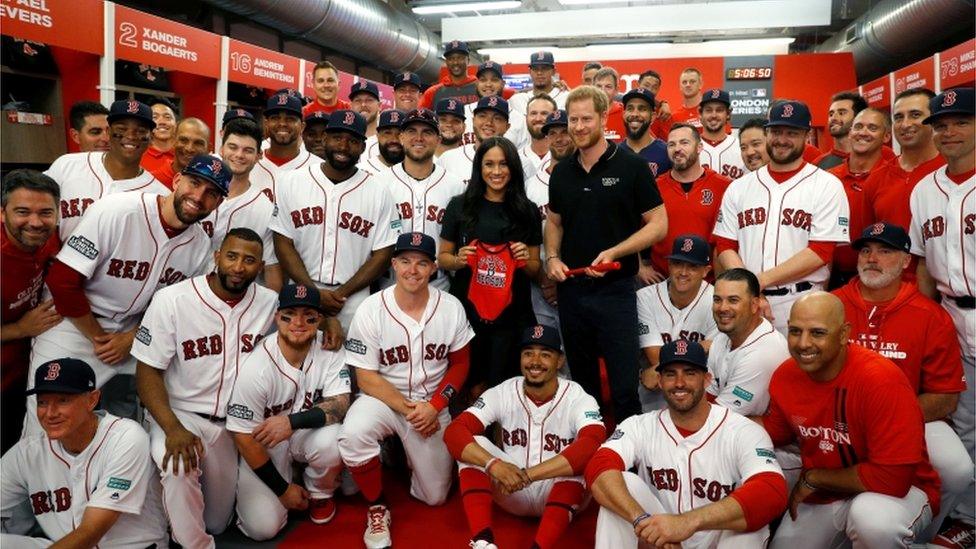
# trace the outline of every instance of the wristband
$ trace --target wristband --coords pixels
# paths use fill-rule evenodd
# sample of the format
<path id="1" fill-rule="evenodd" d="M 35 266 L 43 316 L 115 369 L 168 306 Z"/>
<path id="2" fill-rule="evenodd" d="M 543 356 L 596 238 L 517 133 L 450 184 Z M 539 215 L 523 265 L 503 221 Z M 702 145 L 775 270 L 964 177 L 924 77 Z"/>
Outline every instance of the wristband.
<path id="1" fill-rule="evenodd" d="M 490 468 L 497 462 L 502 460 L 498 457 L 494 457 L 488 461 L 485 467 L 485 473 L 490 473 Z"/>
<path id="2" fill-rule="evenodd" d="M 550 254 L 552 255 L 547 255 L 546 260 L 547 263 L 549 260 L 559 258 L 559 255 L 557 254 Z"/>
<path id="3" fill-rule="evenodd" d="M 307 411 L 292 413 L 287 416 L 292 430 L 315 428 L 321 427 L 325 425 L 326 417 L 325 410 L 316 406 L 314 406 Z"/>
<path id="4" fill-rule="evenodd" d="M 819 489 L 807 481 L 807 470 L 800 477 L 799 482 L 804 486 L 809 489 L 815 491 Z"/>
<path id="5" fill-rule="evenodd" d="M 270 459 L 258 468 L 252 468 L 256 475 L 275 495 L 279 497 L 287 491 L 289 484 L 281 475 L 274 466 L 273 462 Z"/>
<path id="6" fill-rule="evenodd" d="M 632 526 L 636 529 L 637 525 L 642 521 L 653 516 L 648 513 L 645 512 L 637 517 L 632 521 Z"/>

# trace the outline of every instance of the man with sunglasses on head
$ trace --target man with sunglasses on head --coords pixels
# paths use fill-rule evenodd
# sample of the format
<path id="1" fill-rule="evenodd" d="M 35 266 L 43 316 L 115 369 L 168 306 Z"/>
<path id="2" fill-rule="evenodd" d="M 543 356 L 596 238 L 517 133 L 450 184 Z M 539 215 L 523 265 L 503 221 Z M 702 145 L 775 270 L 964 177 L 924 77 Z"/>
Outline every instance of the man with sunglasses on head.
<path id="1" fill-rule="evenodd" d="M 109 145 L 107 151 L 95 151 L 66 154 L 58 158 L 45 173 L 61 186 L 59 236 L 63 241 L 70 235 L 89 206 L 103 197 L 114 193 L 131 191 L 167 194 L 171 191 L 140 165 L 142 157 L 149 145 L 154 124 L 151 108 L 140 102 L 132 100 L 120 100 L 112 104 L 107 117 L 109 128 Z"/>

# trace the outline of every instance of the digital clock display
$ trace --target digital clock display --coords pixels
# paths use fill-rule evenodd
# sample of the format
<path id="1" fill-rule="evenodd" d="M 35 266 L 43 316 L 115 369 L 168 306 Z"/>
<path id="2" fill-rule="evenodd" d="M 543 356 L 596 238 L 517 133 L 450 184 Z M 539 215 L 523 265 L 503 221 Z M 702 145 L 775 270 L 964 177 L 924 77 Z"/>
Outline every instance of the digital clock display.
<path id="1" fill-rule="evenodd" d="M 772 72 L 772 67 L 747 67 L 731 68 L 726 71 L 726 80 L 767 80 L 771 78 Z"/>

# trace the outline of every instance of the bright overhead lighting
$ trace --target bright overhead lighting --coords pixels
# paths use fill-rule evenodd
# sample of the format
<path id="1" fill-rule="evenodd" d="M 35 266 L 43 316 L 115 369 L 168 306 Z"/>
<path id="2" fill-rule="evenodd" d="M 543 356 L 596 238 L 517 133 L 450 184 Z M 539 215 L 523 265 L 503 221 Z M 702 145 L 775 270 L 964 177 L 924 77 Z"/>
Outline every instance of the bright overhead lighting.
<path id="1" fill-rule="evenodd" d="M 626 3 L 630 3 L 634 0 L 558 0 L 561 5 L 594 5 L 603 4 Z"/>
<path id="2" fill-rule="evenodd" d="M 680 43 L 676 44 L 659 42 L 648 43 L 598 44 L 581 47 L 560 48 L 556 47 L 544 48 L 552 53 L 557 63 L 562 62 L 604 60 L 652 59 L 765 55 L 779 55 L 789 53 L 789 46 L 796 39 L 789 37 L 733 40 L 718 40 L 694 43 Z M 498 63 L 524 64 L 531 55 L 539 50 L 539 47 L 516 47 L 512 48 L 480 48 L 477 52 Z"/>
<path id="3" fill-rule="evenodd" d="M 520 8 L 522 4 L 521 0 L 505 0 L 501 1 L 458 2 L 450 3 L 433 3 L 414 6 L 412 9 L 413 13 L 421 15 L 439 14 L 470 11 L 494 11 Z"/>

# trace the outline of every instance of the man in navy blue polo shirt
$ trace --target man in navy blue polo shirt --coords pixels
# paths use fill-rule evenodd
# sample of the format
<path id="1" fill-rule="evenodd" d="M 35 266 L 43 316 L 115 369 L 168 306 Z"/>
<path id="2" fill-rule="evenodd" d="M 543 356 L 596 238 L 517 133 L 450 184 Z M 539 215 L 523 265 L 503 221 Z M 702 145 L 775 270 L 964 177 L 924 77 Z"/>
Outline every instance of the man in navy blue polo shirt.
<path id="1" fill-rule="evenodd" d="M 672 163 L 668 156 L 667 146 L 664 139 L 659 138 L 650 129 L 655 120 L 655 95 L 646 89 L 638 87 L 629 91 L 623 96 L 623 116 L 626 133 L 626 139 L 620 144 L 646 160 L 655 177 L 666 172 L 671 169 Z"/>
<path id="2" fill-rule="evenodd" d="M 558 303 L 568 362 L 572 367 L 572 376 L 592 395 L 599 398 L 600 380 L 597 359 L 602 356 L 606 363 L 615 418 L 620 421 L 641 411 L 637 392 L 638 370 L 638 344 L 635 279 L 638 269 L 638 253 L 662 239 L 667 232 L 667 215 L 653 176 L 646 161 L 623 148 L 606 140 L 604 134 L 608 113 L 608 100 L 605 94 L 593 86 L 580 86 L 567 97 L 569 131 L 578 149 L 574 155 L 556 166 L 551 175 L 549 212 L 545 229 L 546 266 L 548 275 L 558 283 Z M 619 260 L 623 267 L 618 271 L 602 272 L 587 268 L 584 276 L 567 279 L 566 271 L 571 268 L 590 267 Z"/>

